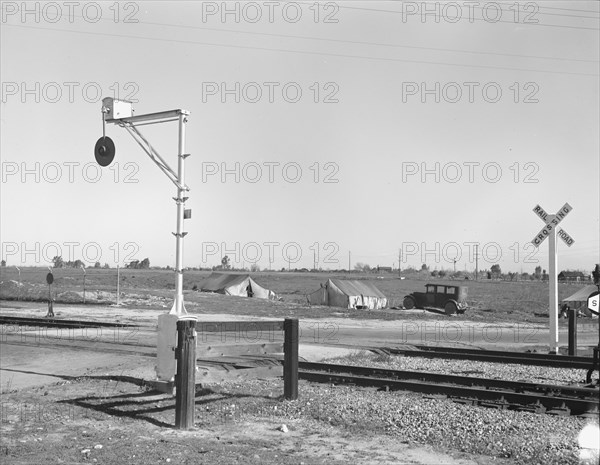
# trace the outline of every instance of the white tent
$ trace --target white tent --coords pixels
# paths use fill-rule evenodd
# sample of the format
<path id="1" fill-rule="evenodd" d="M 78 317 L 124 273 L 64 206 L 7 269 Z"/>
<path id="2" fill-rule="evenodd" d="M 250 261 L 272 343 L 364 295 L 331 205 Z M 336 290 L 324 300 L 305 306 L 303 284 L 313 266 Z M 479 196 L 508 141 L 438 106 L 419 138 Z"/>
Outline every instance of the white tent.
<path id="1" fill-rule="evenodd" d="M 570 296 L 562 300 L 560 304 L 568 304 L 571 308 L 578 309 L 583 313 L 588 316 L 592 316 L 594 314 L 588 310 L 587 305 L 587 300 L 590 294 L 598 291 L 598 287 L 595 285 L 588 285 L 580 289 Z"/>
<path id="2" fill-rule="evenodd" d="M 204 292 L 213 292 L 228 295 L 250 297 L 269 299 L 276 299 L 275 293 L 259 285 L 247 274 L 211 273 L 200 286 L 200 290 Z"/>
<path id="3" fill-rule="evenodd" d="M 308 303 L 311 305 L 323 305 L 359 309 L 380 309 L 387 307 L 387 298 L 379 289 L 369 282 L 357 280 L 351 280 L 329 279 L 321 288 L 307 296 Z"/>

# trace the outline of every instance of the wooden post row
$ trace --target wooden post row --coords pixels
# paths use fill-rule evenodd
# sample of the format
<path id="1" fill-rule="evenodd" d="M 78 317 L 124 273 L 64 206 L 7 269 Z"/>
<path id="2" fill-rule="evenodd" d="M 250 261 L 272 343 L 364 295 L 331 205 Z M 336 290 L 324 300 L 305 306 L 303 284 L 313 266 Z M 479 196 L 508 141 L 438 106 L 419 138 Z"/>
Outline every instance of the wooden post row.
<path id="1" fill-rule="evenodd" d="M 179 429 L 191 429 L 194 425 L 195 401 L 195 381 L 196 359 L 196 333 L 195 329 L 196 319 L 185 319 L 177 321 L 177 335 L 178 339 L 175 355 L 177 362 L 177 368 L 175 380 L 176 393 L 175 416 L 175 426 Z"/>
<path id="2" fill-rule="evenodd" d="M 298 397 L 298 369 L 299 335 L 299 324 L 298 319 L 284 319 L 284 398 L 287 400 L 296 400 Z"/>
<path id="3" fill-rule="evenodd" d="M 570 309 L 568 313 L 568 319 L 569 317 L 568 326 L 568 356 L 577 356 L 577 309 Z"/>

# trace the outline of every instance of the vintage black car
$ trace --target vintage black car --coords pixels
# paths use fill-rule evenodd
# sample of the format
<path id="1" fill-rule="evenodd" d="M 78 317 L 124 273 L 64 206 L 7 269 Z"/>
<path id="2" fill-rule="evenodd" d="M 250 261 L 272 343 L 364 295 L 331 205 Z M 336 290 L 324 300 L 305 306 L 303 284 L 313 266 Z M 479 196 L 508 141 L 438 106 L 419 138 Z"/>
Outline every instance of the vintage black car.
<path id="1" fill-rule="evenodd" d="M 406 309 L 420 308 L 421 309 L 433 308 L 438 309 L 443 309 L 447 315 L 460 313 L 464 313 L 468 307 L 467 303 L 468 287 L 463 286 L 440 284 L 426 284 L 426 292 L 414 292 L 404 297 L 403 306 Z"/>

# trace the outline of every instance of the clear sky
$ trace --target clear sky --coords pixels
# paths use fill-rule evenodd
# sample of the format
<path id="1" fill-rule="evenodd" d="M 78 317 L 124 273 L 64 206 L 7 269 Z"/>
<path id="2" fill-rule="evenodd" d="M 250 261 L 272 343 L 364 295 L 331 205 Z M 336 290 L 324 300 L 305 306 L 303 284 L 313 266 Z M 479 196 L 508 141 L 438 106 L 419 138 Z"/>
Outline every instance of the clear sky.
<path id="1" fill-rule="evenodd" d="M 573 209 L 560 226 L 576 241 L 569 247 L 559 239 L 559 269 L 592 269 L 599 260 L 599 8 L 597 2 L 452 3 L 381 1 L 359 2 L 154 2 L 44 3 L 3 2 L 1 28 L 1 255 L 8 265 L 47 264 L 58 251 L 65 260 L 83 259 L 90 267 L 96 260 L 111 265 L 148 257 L 153 265 L 175 265 L 175 187 L 123 128 L 110 124 L 105 128 L 117 148 L 114 164 L 101 170 L 95 164 L 92 148 L 102 134 L 101 97 L 132 99 L 136 115 L 179 108 L 191 111 L 186 133 L 186 179 L 192 218 L 185 221 L 185 266 L 213 266 L 227 253 L 234 266 L 287 267 L 287 256 L 293 267 L 348 268 L 348 261 L 396 267 L 402 250 L 402 266 L 441 268 L 475 269 L 474 244 L 478 244 L 480 270 L 499 262 L 503 271 L 532 271 L 538 265 L 548 268 L 548 240 L 537 250 L 529 243 L 545 224 L 532 210 L 538 204 L 551 215 L 568 202 Z M 176 167 L 177 124 L 140 126 L 140 130 L 171 166 Z"/>

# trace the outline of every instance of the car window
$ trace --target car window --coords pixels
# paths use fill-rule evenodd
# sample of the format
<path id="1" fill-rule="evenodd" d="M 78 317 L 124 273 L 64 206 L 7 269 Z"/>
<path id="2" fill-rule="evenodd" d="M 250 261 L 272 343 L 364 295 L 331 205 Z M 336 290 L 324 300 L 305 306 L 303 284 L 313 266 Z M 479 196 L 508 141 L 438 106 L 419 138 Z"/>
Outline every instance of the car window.
<path id="1" fill-rule="evenodd" d="M 427 285 L 426 288 L 426 292 L 429 293 L 434 293 L 435 291 L 435 286 L 431 285 Z"/>
<path id="2" fill-rule="evenodd" d="M 446 290 L 446 294 L 449 294 L 454 295 L 456 292 L 456 288 L 454 287 L 448 287 Z"/>
<path id="3" fill-rule="evenodd" d="M 445 286 L 437 286 L 437 293 L 440 294 L 444 294 L 445 292 Z"/>

